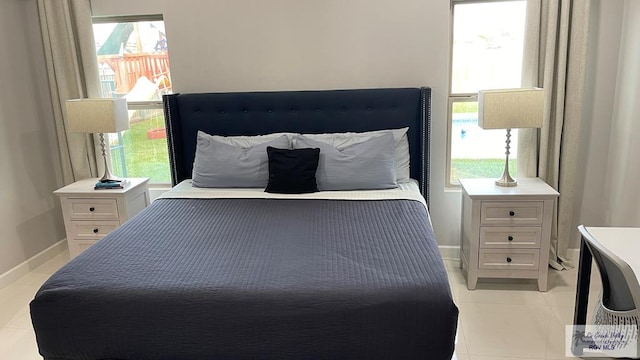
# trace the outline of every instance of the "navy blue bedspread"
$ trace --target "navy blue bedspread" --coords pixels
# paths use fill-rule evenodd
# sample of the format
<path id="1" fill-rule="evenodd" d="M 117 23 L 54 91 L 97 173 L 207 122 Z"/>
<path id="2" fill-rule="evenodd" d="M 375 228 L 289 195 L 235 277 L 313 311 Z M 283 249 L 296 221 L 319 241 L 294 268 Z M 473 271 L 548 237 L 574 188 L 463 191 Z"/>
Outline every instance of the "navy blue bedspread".
<path id="1" fill-rule="evenodd" d="M 405 200 L 364 201 L 243 199 L 160 199 L 63 267 L 44 284 L 31 303 L 31 315 L 40 351 L 46 360 L 119 359 L 396 359 L 450 359 L 453 353 L 458 311 L 452 299 L 445 269 L 424 206 L 418 202 Z"/>

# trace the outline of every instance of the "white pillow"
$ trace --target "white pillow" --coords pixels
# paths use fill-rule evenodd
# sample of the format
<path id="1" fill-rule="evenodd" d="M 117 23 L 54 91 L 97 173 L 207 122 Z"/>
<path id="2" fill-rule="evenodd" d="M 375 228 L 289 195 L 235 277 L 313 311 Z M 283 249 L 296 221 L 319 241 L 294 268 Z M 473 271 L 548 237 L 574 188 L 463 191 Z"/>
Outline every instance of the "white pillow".
<path id="1" fill-rule="evenodd" d="M 279 138 L 282 136 L 286 136 L 290 140 L 296 135 L 293 133 L 289 133 L 283 132 L 281 133 L 273 133 L 264 135 L 248 136 L 228 136 L 212 135 L 206 134 L 209 138 L 221 143 L 238 147 L 244 149 L 248 149 L 260 144 L 274 140 Z M 291 148 L 291 145 L 288 147 Z"/>
<path id="2" fill-rule="evenodd" d="M 306 137 L 313 140 L 330 144 L 339 150 L 342 150 L 352 145 L 368 141 L 372 138 L 381 136 L 387 133 L 391 133 L 396 141 L 395 154 L 396 182 L 408 182 L 410 178 L 410 159 L 408 138 L 407 135 L 408 127 L 404 128 L 363 132 L 330 133 L 318 134 L 302 134 Z"/>

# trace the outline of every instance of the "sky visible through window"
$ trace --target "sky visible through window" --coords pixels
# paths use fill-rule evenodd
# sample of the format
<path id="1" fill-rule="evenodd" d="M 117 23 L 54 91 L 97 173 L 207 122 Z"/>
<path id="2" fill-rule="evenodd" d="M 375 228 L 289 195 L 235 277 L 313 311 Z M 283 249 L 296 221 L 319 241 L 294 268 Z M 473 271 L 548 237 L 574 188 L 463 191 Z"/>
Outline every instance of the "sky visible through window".
<path id="1" fill-rule="evenodd" d="M 501 1 L 503 2 L 457 3 L 454 8 L 452 53 L 451 95 L 453 99 L 461 100 L 452 104 L 451 119 L 450 159 L 451 163 L 450 182 L 455 184 L 459 178 L 472 177 L 497 177 L 501 174 L 505 155 L 505 130 L 483 130 L 477 126 L 477 102 L 468 100 L 465 95 L 476 94 L 478 90 L 491 89 L 520 88 L 521 83 L 526 7 L 526 1 Z M 517 129 L 512 130 L 511 159 L 517 159 Z M 511 164 L 513 174 L 518 173 L 514 163 Z"/>
<path id="2" fill-rule="evenodd" d="M 456 5 L 454 16 L 453 62 L 452 93 L 474 93 L 482 89 L 520 87 L 522 62 L 522 54 L 524 34 L 524 24 L 526 5 L 524 1 L 511 1 L 507 2 L 498 2 L 463 4 Z"/>

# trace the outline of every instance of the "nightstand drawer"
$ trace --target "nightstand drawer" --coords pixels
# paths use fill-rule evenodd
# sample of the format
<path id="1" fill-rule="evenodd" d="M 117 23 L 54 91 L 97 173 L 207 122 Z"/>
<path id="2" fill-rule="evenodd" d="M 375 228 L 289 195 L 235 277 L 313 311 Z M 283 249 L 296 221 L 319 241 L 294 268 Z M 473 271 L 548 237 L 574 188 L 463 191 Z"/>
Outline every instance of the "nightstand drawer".
<path id="1" fill-rule="evenodd" d="M 74 239 L 99 239 L 105 236 L 109 233 L 116 229 L 120 224 L 118 221 L 72 221 L 69 231 L 71 235 Z"/>
<path id="2" fill-rule="evenodd" d="M 541 225 L 543 218 L 543 207 L 544 203 L 541 201 L 482 201 L 480 215 L 480 223 L 483 225 Z"/>
<path id="3" fill-rule="evenodd" d="M 479 254 L 479 269 L 519 270 L 537 270 L 538 268 L 540 254 L 539 250 L 515 249 L 480 249 Z"/>
<path id="4" fill-rule="evenodd" d="M 116 199 L 93 199 L 71 198 L 64 202 L 71 220 L 107 219 L 112 219 L 117 220 L 119 217 L 117 203 Z"/>
<path id="5" fill-rule="evenodd" d="M 542 227 L 480 227 L 480 248 L 528 248 L 535 249 L 540 248 Z"/>

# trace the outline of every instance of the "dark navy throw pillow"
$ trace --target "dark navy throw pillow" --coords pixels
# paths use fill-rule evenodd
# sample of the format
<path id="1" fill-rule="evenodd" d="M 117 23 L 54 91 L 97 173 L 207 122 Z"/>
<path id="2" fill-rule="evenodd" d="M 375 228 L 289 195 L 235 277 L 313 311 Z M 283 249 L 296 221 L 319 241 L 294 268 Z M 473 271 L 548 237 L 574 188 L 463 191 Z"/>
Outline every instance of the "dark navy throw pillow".
<path id="1" fill-rule="evenodd" d="M 275 147 L 267 147 L 269 178 L 265 192 L 275 193 L 298 194 L 316 192 L 318 191 L 316 180 L 316 172 L 318 165 L 320 149 L 316 148 L 288 149 L 273 148 Z"/>

